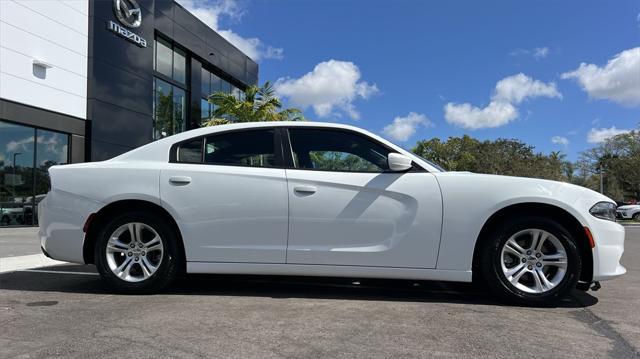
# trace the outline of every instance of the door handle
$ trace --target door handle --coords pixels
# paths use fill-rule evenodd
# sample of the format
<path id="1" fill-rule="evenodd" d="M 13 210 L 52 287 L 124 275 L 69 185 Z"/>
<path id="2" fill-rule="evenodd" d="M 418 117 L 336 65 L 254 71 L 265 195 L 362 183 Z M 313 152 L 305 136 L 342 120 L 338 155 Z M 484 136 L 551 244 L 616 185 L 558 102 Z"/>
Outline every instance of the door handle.
<path id="1" fill-rule="evenodd" d="M 313 186 L 308 186 L 304 185 L 302 186 L 298 186 L 294 187 L 294 191 L 298 193 L 305 194 L 313 194 L 317 192 L 317 188 Z"/>
<path id="2" fill-rule="evenodd" d="M 179 185 L 186 185 L 190 183 L 191 181 L 191 177 L 185 176 L 174 176 L 169 178 L 169 182 L 172 184 Z"/>

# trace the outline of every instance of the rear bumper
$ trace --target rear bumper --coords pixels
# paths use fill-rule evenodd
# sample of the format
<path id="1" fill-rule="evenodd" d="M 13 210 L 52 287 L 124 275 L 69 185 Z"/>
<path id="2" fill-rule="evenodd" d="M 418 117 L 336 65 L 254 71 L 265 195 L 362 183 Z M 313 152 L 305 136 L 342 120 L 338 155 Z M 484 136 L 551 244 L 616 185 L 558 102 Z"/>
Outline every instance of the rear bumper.
<path id="1" fill-rule="evenodd" d="M 42 250 L 49 258 L 64 261 L 84 264 L 83 252 L 84 236 L 83 227 L 86 220 L 90 214 L 99 211 L 100 203 L 59 190 L 51 190 L 39 204 L 38 208 L 39 220 L 39 236 Z"/>
<path id="2" fill-rule="evenodd" d="M 593 249 L 593 281 L 602 281 L 612 279 L 626 273 L 626 269 L 619 263 L 624 250 L 625 231 L 624 227 L 612 221 L 600 220 L 594 219 L 589 227 L 594 237 L 595 246 Z"/>

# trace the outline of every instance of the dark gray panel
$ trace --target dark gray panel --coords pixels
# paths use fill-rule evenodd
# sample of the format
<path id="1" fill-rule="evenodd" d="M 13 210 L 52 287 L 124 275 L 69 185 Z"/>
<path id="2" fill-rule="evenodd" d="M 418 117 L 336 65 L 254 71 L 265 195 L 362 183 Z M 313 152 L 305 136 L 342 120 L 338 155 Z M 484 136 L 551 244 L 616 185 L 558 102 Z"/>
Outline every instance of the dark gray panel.
<path id="1" fill-rule="evenodd" d="M 71 135 L 70 142 L 71 153 L 70 155 L 71 163 L 77 163 L 85 161 L 85 136 Z"/>
<path id="2" fill-rule="evenodd" d="M 202 42 L 206 42 L 205 41 L 206 36 L 213 30 L 208 26 L 198 19 L 192 14 L 177 4 L 174 9 L 174 19 L 175 23 L 185 28 L 185 29 L 201 39 Z"/>
<path id="3" fill-rule="evenodd" d="M 177 22 L 174 26 L 174 31 L 173 40 L 180 45 L 185 48 L 199 55 L 203 53 L 206 45 L 203 40 L 181 26 Z"/>
<path id="4" fill-rule="evenodd" d="M 156 15 L 154 22 L 154 26 L 157 32 L 159 32 L 169 38 L 173 38 L 174 30 L 174 22 L 171 18 L 164 16 L 160 15 Z"/>
<path id="5" fill-rule="evenodd" d="M 95 0 L 88 3 L 92 4 L 89 7 L 89 16 L 97 16 L 104 19 L 115 19 L 113 8 L 113 0 Z M 154 10 L 154 0 L 137 0 L 138 4 L 139 4 L 142 11 L 143 17 L 147 13 L 153 14 Z M 143 19 L 143 26 L 144 24 L 144 17 Z"/>
<path id="6" fill-rule="evenodd" d="M 94 60 L 90 65 L 89 92 L 89 99 L 96 99 L 106 102 L 151 116 L 153 109 L 153 100 L 152 96 L 153 88 L 153 81 L 150 73 L 143 71 L 138 73 L 148 75 L 145 77 L 141 77 L 131 72 L 123 70 L 119 67 L 114 66 L 100 61 Z"/>
<path id="7" fill-rule="evenodd" d="M 111 143 L 100 141 L 92 140 L 91 145 L 92 161 L 100 161 L 107 160 L 124 153 L 129 151 L 134 148 L 119 145 Z"/>
<path id="8" fill-rule="evenodd" d="M 82 119 L 30 106 L 11 101 L 0 99 L 0 118 L 10 121 L 20 123 L 31 126 L 43 128 L 62 132 L 78 134 L 83 136 L 85 133 L 85 121 Z"/>
<path id="9" fill-rule="evenodd" d="M 175 18 L 174 17 L 174 5 L 175 7 L 174 1 L 170 0 L 156 0 L 155 3 L 155 7 L 154 11 L 155 15 L 156 18 L 161 17 L 167 17 L 171 19 Z"/>
<path id="10" fill-rule="evenodd" d="M 201 115 L 201 106 L 200 102 L 201 98 L 201 84 L 202 80 L 201 75 L 201 71 L 202 67 L 200 62 L 198 60 L 191 58 L 191 87 L 196 90 L 190 92 L 190 101 L 191 103 L 189 120 L 187 124 L 187 129 L 193 129 L 199 127 L 199 123 Z"/>
<path id="11" fill-rule="evenodd" d="M 100 141 L 118 144 L 128 147 L 137 147 L 145 144 L 151 141 L 152 137 L 152 118 L 151 114 L 145 115 L 103 102 L 98 100 L 90 99 L 92 112 L 91 116 L 92 124 L 92 141 Z M 96 160 L 95 159 L 92 152 L 92 160 Z M 150 89 L 147 95 L 151 96 Z"/>
<path id="12" fill-rule="evenodd" d="M 258 64 L 253 61 L 249 58 L 247 58 L 245 59 L 246 65 L 246 70 L 249 74 L 253 74 L 256 75 L 259 73 L 258 70 Z"/>
<path id="13" fill-rule="evenodd" d="M 91 54 L 93 59 L 106 62 L 113 65 L 144 77 L 151 78 L 151 73 L 153 69 L 153 45 L 154 33 L 152 24 L 147 27 L 141 27 L 137 33 L 141 36 L 146 39 L 148 44 L 146 48 L 142 48 L 115 34 L 108 30 L 106 22 L 97 18 L 92 18 L 89 20 L 94 20 L 93 35 L 92 40 L 89 44 Z"/>

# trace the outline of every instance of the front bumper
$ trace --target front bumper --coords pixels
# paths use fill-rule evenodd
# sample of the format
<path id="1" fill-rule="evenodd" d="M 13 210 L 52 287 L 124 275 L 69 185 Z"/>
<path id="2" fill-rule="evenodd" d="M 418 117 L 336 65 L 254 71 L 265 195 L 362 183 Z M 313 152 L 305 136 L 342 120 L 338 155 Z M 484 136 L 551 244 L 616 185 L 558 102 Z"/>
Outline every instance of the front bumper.
<path id="1" fill-rule="evenodd" d="M 625 229 L 621 225 L 611 221 L 596 219 L 595 218 L 589 222 L 589 228 L 594 238 L 595 246 L 592 251 L 593 255 L 593 281 L 602 281 L 612 279 L 626 273 L 626 269 L 620 264 L 620 260 L 624 251 Z"/>

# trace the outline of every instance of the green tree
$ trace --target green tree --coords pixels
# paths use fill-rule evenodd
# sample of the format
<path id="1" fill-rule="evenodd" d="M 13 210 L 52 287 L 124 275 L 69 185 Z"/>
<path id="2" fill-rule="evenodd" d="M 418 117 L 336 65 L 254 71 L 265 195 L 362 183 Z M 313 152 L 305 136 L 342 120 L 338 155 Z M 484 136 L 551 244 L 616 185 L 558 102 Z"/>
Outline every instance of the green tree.
<path id="1" fill-rule="evenodd" d="M 437 138 L 418 142 L 411 151 L 450 170 L 516 176 L 542 178 L 558 180 L 566 180 L 565 171 L 565 155 L 557 151 L 548 156 L 543 154 L 534 152 L 534 147 L 514 139 L 498 139 L 494 141 L 481 141 L 465 135 L 461 137 L 450 137 L 447 141 L 443 142 Z"/>
<path id="2" fill-rule="evenodd" d="M 253 122 L 270 121 L 305 120 L 301 110 L 294 108 L 288 108 L 282 109 L 282 103 L 279 98 L 275 95 L 275 90 L 270 82 L 266 82 L 260 87 L 254 85 L 247 88 L 244 92 L 243 96 L 239 97 L 233 94 L 222 92 L 217 92 L 212 94 L 208 97 L 208 101 L 215 105 L 215 109 L 210 120 L 204 122 L 202 126 L 211 126 L 235 122 Z"/>
<path id="3" fill-rule="evenodd" d="M 640 130 L 635 130 L 609 138 L 597 146 L 582 153 L 579 161 L 584 181 L 583 185 L 599 191 L 601 171 L 603 181 L 604 193 L 610 197 L 620 201 L 632 199 L 640 199 Z"/>

